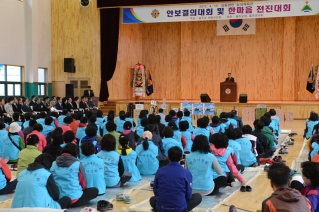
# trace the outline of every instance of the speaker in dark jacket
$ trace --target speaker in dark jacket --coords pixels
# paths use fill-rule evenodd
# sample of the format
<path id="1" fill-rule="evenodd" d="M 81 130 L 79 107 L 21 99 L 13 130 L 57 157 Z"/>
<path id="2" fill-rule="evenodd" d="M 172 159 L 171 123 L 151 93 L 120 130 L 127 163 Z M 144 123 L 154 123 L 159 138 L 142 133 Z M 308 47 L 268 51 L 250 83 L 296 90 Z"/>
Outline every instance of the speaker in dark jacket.
<path id="1" fill-rule="evenodd" d="M 66 95 L 64 96 L 68 97 L 72 97 L 73 99 L 74 95 L 74 84 L 65 84 L 66 88 Z"/>
<path id="2" fill-rule="evenodd" d="M 74 58 L 64 58 L 64 72 L 75 73 Z"/>
<path id="3" fill-rule="evenodd" d="M 247 94 L 240 94 L 239 99 L 239 103 L 247 103 L 248 99 Z"/>

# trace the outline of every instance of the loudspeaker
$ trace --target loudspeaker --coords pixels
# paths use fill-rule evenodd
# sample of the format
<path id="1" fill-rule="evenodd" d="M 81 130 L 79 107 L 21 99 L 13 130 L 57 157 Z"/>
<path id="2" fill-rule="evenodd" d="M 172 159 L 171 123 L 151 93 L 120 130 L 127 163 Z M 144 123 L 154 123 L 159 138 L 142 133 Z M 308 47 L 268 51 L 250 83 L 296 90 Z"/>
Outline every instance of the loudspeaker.
<path id="1" fill-rule="evenodd" d="M 209 96 L 207 95 L 209 94 L 201 94 L 200 96 L 201 102 L 211 102 L 211 100 Z"/>
<path id="2" fill-rule="evenodd" d="M 64 58 L 64 72 L 75 73 L 74 60 L 74 58 Z"/>
<path id="3" fill-rule="evenodd" d="M 240 94 L 239 99 L 239 103 L 247 103 L 248 99 L 247 94 Z"/>
<path id="4" fill-rule="evenodd" d="M 65 86 L 66 90 L 66 92 L 65 96 L 68 97 L 72 97 L 73 99 L 74 95 L 74 84 L 65 84 L 66 88 Z"/>

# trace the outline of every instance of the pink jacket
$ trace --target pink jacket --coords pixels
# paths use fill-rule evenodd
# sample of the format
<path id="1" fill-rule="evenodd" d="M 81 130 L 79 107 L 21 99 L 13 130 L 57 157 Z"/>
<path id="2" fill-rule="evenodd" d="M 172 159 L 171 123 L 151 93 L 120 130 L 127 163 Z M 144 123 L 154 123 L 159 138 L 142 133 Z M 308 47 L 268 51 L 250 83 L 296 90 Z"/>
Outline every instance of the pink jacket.
<path id="1" fill-rule="evenodd" d="M 241 182 L 243 182 L 243 179 L 241 175 L 238 171 L 233 160 L 232 156 L 230 154 L 229 156 L 226 163 L 227 163 L 227 166 L 232 174 Z M 210 144 L 210 149 L 211 147 L 212 153 L 216 156 L 223 156 L 225 154 L 226 150 L 225 148 L 221 148 L 217 149 L 214 145 L 215 144 Z"/>
<path id="2" fill-rule="evenodd" d="M 26 138 L 27 138 L 31 135 L 34 134 L 38 136 L 39 140 L 38 146 L 38 150 L 42 152 L 44 148 L 47 144 L 46 138 L 45 138 L 43 134 L 36 130 L 34 130 L 29 134 L 28 134 Z"/>

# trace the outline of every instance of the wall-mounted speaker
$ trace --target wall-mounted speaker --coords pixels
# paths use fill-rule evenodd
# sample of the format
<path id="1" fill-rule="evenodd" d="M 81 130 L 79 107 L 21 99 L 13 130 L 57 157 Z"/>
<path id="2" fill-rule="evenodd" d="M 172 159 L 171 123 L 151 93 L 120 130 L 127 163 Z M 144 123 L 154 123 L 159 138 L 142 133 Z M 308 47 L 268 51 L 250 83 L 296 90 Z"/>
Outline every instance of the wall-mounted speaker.
<path id="1" fill-rule="evenodd" d="M 208 94 L 201 94 L 200 96 L 201 102 L 211 102 L 211 100 Z"/>
<path id="2" fill-rule="evenodd" d="M 64 72 L 75 73 L 74 58 L 64 58 Z"/>
<path id="3" fill-rule="evenodd" d="M 247 94 L 240 94 L 239 99 L 239 103 L 247 103 L 248 99 Z"/>
<path id="4" fill-rule="evenodd" d="M 65 89 L 66 92 L 65 95 L 67 97 L 72 97 L 73 99 L 74 95 L 74 84 L 65 84 L 66 91 Z"/>

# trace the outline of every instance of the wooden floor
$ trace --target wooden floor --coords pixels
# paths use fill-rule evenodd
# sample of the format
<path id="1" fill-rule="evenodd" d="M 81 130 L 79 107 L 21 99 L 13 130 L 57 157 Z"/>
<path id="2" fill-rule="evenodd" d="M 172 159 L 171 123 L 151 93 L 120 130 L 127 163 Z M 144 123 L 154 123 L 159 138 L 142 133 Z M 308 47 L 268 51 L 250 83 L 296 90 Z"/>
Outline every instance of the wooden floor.
<path id="1" fill-rule="evenodd" d="M 228 198 L 223 201 L 223 204 L 230 205 L 235 205 L 235 206 L 246 210 L 251 211 L 261 210 L 261 204 L 263 200 L 270 196 L 273 191 L 270 186 L 269 180 L 267 178 L 266 172 L 262 172 L 262 173 L 247 184 L 253 188 L 252 192 L 245 192 L 245 193 L 238 191 Z M 302 148 L 303 142 L 302 136 L 305 125 L 305 121 L 298 120 L 291 122 L 281 122 L 281 129 L 289 129 L 293 132 L 297 132 L 299 136 L 294 136 L 295 141 L 295 145 L 290 146 L 288 150 L 290 154 L 282 155 L 283 159 L 286 160 L 286 164 L 291 167 L 292 163 L 298 156 Z M 132 198 L 132 204 L 138 204 L 139 202 L 148 198 L 152 195 L 152 191 L 146 192 L 140 192 L 137 190 L 133 190 L 131 194 L 135 198 Z M 113 212 L 121 211 L 129 211 L 128 207 L 131 206 L 120 202 L 113 201 L 114 207 Z M 228 212 L 229 206 L 220 205 L 215 208 L 214 212 Z M 0 208 L 9 208 L 11 204 L 11 200 L 6 202 L 0 203 Z M 145 191 L 149 189 L 148 185 Z M 239 209 L 237 211 L 245 211 Z M 244 123 L 247 124 L 253 124 L 251 123 Z"/>

